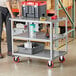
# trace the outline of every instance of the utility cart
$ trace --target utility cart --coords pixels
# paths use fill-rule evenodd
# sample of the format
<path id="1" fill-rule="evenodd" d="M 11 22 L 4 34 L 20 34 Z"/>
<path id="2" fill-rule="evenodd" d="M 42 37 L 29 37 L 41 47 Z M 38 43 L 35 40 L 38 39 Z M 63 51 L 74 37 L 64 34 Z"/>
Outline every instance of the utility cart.
<path id="1" fill-rule="evenodd" d="M 19 58 L 20 56 L 32 58 L 35 58 L 48 60 L 48 65 L 49 67 L 53 67 L 54 66 L 53 61 L 53 59 L 59 58 L 60 62 L 64 62 L 65 60 L 64 55 L 67 54 L 68 50 L 68 46 L 67 43 L 68 39 L 67 36 L 68 38 L 67 33 L 67 18 L 62 17 L 64 18 L 57 18 L 56 20 L 52 20 L 40 21 L 39 19 L 35 18 L 28 18 L 18 17 L 16 18 L 10 18 L 12 27 L 11 30 L 12 28 L 12 45 L 13 49 L 12 47 L 12 53 L 14 56 L 14 58 L 13 58 L 15 62 L 19 62 Z M 44 42 L 49 42 L 50 44 L 50 50 L 45 49 L 41 48 L 36 49 L 35 48 L 35 52 L 37 50 L 38 52 L 38 49 L 41 50 L 39 52 L 32 54 L 28 54 L 24 52 L 25 53 L 23 53 L 19 51 L 21 49 L 17 47 L 19 47 L 19 43 L 18 43 L 16 48 L 18 49 L 15 49 L 14 44 L 15 46 L 14 41 L 15 40 L 20 40 L 20 43 L 22 40 L 24 44 L 25 41 L 29 42 L 33 41 L 31 42 L 40 42 L 41 44 L 41 41 L 43 45 Z M 32 38 L 30 38 L 29 33 L 30 35 L 30 30 L 28 29 L 30 29 L 29 25 L 30 21 L 32 23 L 41 23 L 50 24 L 50 37 L 48 38 L 46 38 L 44 33 L 42 32 L 35 32 L 36 34 L 36 36 Z M 56 25 L 54 26 L 53 24 L 57 22 L 61 22 L 59 21 L 65 21 L 66 27 L 65 25 L 66 29 L 66 32 L 63 34 L 57 34 L 53 33 L 53 27 L 56 27 Z M 64 39 L 65 37 L 65 50 L 61 50 L 57 51 L 59 50 L 54 50 L 53 44 L 55 43 L 52 43 L 60 39 Z M 27 24 L 27 26 L 28 28 L 24 31 L 20 33 L 20 32 L 19 27 L 17 30 L 19 30 L 18 32 L 15 32 L 16 27 L 13 27 L 13 22 L 16 22 L 14 21 L 19 22 L 25 22 L 23 23 Z M 23 49 L 25 50 L 21 50 L 23 51 L 27 51 L 27 49 Z M 40 44 L 41 45 L 38 47 L 42 47 L 40 46 L 44 47 L 44 46 Z M 21 44 L 22 46 L 22 43 Z"/>

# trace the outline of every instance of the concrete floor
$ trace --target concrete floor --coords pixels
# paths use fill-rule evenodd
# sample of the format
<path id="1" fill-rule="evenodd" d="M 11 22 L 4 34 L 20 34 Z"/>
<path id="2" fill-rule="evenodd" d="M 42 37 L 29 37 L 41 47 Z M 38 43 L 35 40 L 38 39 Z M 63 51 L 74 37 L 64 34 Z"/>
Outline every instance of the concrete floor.
<path id="1" fill-rule="evenodd" d="M 18 63 L 14 63 L 12 59 L 14 58 L 10 57 L 9 57 L 5 54 L 5 57 L 2 59 L 0 59 L 0 76 L 76 76 L 76 39 L 70 43 L 68 47 L 68 54 L 65 56 L 66 60 L 63 64 L 58 62 L 60 61 L 58 59 L 54 60 L 54 68 L 50 69 L 49 69 L 47 65 L 47 61 L 45 60 L 36 59 L 32 59 L 32 62 L 29 63 L 27 59 L 28 58 L 24 58 L 20 57 L 20 62 Z M 6 47 L 6 43 L 4 42 L 2 42 L 3 45 L 2 46 L 6 48 L 3 48 L 3 53 L 7 53 L 6 52 L 5 49 L 8 49 Z"/>

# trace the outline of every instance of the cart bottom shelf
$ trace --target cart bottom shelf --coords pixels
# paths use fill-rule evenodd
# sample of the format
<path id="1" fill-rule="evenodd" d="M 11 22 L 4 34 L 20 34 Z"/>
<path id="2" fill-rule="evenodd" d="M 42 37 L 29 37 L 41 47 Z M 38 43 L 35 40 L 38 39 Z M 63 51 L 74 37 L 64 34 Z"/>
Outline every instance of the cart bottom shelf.
<path id="1" fill-rule="evenodd" d="M 49 50 L 45 50 L 40 52 L 39 53 L 30 55 L 28 54 L 20 53 L 17 51 L 12 54 L 16 56 L 21 56 L 34 58 L 44 59 L 49 60 L 50 58 L 50 51 Z M 54 57 L 51 59 L 54 59 L 60 56 L 63 56 L 68 53 L 65 51 L 53 51 L 52 56 Z"/>

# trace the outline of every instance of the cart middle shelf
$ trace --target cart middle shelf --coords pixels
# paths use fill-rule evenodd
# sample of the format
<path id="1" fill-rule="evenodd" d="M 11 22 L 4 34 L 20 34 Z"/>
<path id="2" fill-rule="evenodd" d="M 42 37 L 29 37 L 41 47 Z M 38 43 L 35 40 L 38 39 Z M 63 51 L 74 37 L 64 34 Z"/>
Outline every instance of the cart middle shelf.
<path id="1" fill-rule="evenodd" d="M 22 40 L 26 40 L 35 41 L 46 42 L 50 42 L 50 38 L 46 38 L 45 35 L 45 33 L 43 32 L 36 32 L 36 37 L 34 38 L 30 38 L 28 32 L 26 31 L 25 33 L 21 33 L 19 34 L 13 35 L 13 39 Z M 66 37 L 66 34 L 53 34 L 53 39 L 54 41 L 60 39 L 62 39 Z"/>

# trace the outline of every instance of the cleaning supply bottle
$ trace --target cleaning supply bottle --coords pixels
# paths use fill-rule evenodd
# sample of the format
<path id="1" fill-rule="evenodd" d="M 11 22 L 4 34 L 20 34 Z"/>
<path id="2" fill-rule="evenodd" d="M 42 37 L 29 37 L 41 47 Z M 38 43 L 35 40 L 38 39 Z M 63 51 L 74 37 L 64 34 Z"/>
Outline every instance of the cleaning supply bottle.
<path id="1" fill-rule="evenodd" d="M 30 23 L 29 32 L 30 38 L 35 38 L 36 36 L 35 25 L 33 22 L 31 25 Z"/>
<path id="2" fill-rule="evenodd" d="M 47 24 L 47 27 L 46 38 L 49 38 L 50 37 L 49 32 L 49 24 Z"/>

